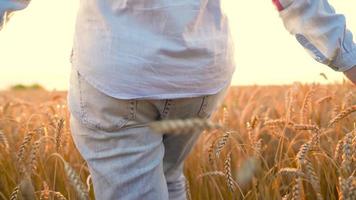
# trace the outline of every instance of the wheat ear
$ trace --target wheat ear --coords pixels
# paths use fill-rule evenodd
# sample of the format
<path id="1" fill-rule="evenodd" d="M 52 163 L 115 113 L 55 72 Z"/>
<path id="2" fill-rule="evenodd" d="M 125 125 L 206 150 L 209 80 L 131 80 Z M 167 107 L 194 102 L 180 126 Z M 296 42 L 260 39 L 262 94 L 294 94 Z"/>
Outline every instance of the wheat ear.
<path id="1" fill-rule="evenodd" d="M 226 131 L 222 136 L 218 138 L 215 150 L 215 154 L 218 159 L 219 157 L 221 152 L 226 145 L 231 134 L 231 132 L 230 131 Z"/>
<path id="2" fill-rule="evenodd" d="M 342 196 L 344 196 L 344 199 L 347 200 L 355 200 L 356 198 L 356 178 L 355 176 L 351 176 L 346 179 L 342 179 L 341 177 L 341 181 L 342 183 L 340 184 L 343 192 Z"/>
<path id="3" fill-rule="evenodd" d="M 17 200 L 18 199 L 19 189 L 20 191 L 20 186 L 18 186 L 20 185 L 16 186 L 10 195 L 10 200 Z"/>
<path id="4" fill-rule="evenodd" d="M 325 102 L 330 102 L 328 101 L 332 100 L 333 97 L 331 96 L 325 96 L 327 97 L 323 97 L 317 100 L 316 102 L 317 104 L 321 104 Z"/>
<path id="5" fill-rule="evenodd" d="M 185 187 L 187 200 L 192 200 L 191 192 L 190 188 L 190 184 L 188 180 L 186 178 L 185 181 Z"/>
<path id="6" fill-rule="evenodd" d="M 338 114 L 329 122 L 328 126 L 329 128 L 335 124 L 336 123 L 340 121 L 344 118 L 351 114 L 352 113 L 356 111 L 356 105 L 353 105 L 342 111 Z"/>
<path id="7" fill-rule="evenodd" d="M 67 177 L 70 183 L 74 188 L 77 194 L 78 199 L 81 200 L 89 200 L 89 195 L 84 183 L 82 181 L 80 177 L 76 172 L 64 159 L 61 155 L 57 153 L 54 153 L 50 156 L 55 156 L 59 158 L 62 162 L 64 166 L 64 170 Z"/>
<path id="8" fill-rule="evenodd" d="M 225 173 L 221 171 L 209 171 L 211 172 L 207 172 L 199 175 L 195 178 L 198 180 L 204 177 L 209 176 L 220 176 L 225 177 Z"/>
<path id="9" fill-rule="evenodd" d="M 9 151 L 9 144 L 8 140 L 6 136 L 2 130 L 0 130 L 0 144 L 3 144 L 5 148 L 6 151 Z"/>
<path id="10" fill-rule="evenodd" d="M 265 126 L 273 128 L 278 127 L 283 127 L 287 125 L 290 126 L 294 124 L 292 122 L 288 122 L 284 119 L 275 119 L 273 120 L 266 120 L 264 123 Z"/>
<path id="11" fill-rule="evenodd" d="M 24 159 L 24 155 L 26 147 L 29 145 L 33 137 L 34 133 L 33 131 L 29 131 L 24 138 L 22 143 L 21 144 L 17 155 L 17 159 L 18 163 L 22 163 L 23 159 Z"/>
<path id="12" fill-rule="evenodd" d="M 59 152 L 61 148 L 62 136 L 63 128 L 65 123 L 64 119 L 60 119 L 58 122 L 56 130 L 56 151 Z"/>
<path id="13" fill-rule="evenodd" d="M 302 145 L 298 153 L 297 154 L 298 166 L 301 167 L 304 163 L 307 155 L 311 148 L 311 141 L 308 142 Z"/>
<path id="14" fill-rule="evenodd" d="M 40 193 L 40 200 L 48 200 L 50 196 L 50 192 L 48 184 L 44 181 L 43 182 L 43 189 Z"/>
<path id="15" fill-rule="evenodd" d="M 312 99 L 314 95 L 315 91 L 314 89 L 311 89 L 306 95 L 304 99 L 303 104 L 301 110 L 301 115 L 300 115 L 301 117 L 300 122 L 303 123 L 307 123 L 307 121 L 310 110 Z"/>
<path id="16" fill-rule="evenodd" d="M 335 150 L 334 156 L 334 160 L 338 163 L 340 163 L 342 160 L 343 149 L 344 143 L 344 139 L 340 139 L 337 144 Z"/>
<path id="17" fill-rule="evenodd" d="M 279 170 L 279 175 L 280 173 L 283 177 L 284 176 L 291 178 L 300 177 L 305 177 L 305 175 L 300 169 L 294 168 L 283 168 Z"/>
<path id="18" fill-rule="evenodd" d="M 224 166 L 226 181 L 228 188 L 230 192 L 234 192 L 235 191 L 234 182 L 232 175 L 231 166 L 231 153 L 232 152 L 228 153 L 227 157 L 224 162 Z"/>
<path id="19" fill-rule="evenodd" d="M 150 123 L 149 126 L 151 129 L 158 133 L 167 134 L 187 134 L 192 133 L 206 129 L 207 130 L 215 129 L 219 129 L 223 127 L 219 124 L 217 124 L 213 123 L 206 119 L 192 119 L 182 120 L 178 119 L 176 120 L 166 120 L 154 122 Z"/>
<path id="20" fill-rule="evenodd" d="M 34 172 L 37 168 L 37 158 L 38 150 L 39 148 L 41 143 L 41 139 L 40 139 L 36 141 L 33 146 L 31 152 L 30 159 L 30 163 L 31 173 Z"/>
<path id="21" fill-rule="evenodd" d="M 69 180 L 71 184 L 75 189 L 78 195 L 78 198 L 81 200 L 88 200 L 89 198 L 89 197 L 88 193 L 84 184 L 81 180 L 79 176 L 71 166 L 66 162 L 64 162 L 64 169 Z"/>
<path id="22" fill-rule="evenodd" d="M 306 173 L 311 184 L 317 196 L 317 199 L 319 200 L 323 200 L 323 198 L 321 194 L 320 181 L 318 177 L 310 160 L 308 159 L 306 159 L 305 162 Z"/>
<path id="23" fill-rule="evenodd" d="M 214 152 L 216 140 L 214 141 L 210 144 L 210 145 L 208 149 L 208 160 L 210 165 L 213 165 L 214 163 Z"/>
<path id="24" fill-rule="evenodd" d="M 301 200 L 302 198 L 303 189 L 302 180 L 299 176 L 298 178 L 297 176 L 296 181 L 293 187 L 292 192 L 292 200 Z"/>
<path id="25" fill-rule="evenodd" d="M 343 153 L 342 158 L 341 169 L 348 174 L 351 174 L 352 172 L 352 154 L 353 154 L 352 150 L 352 146 L 353 132 L 351 132 L 345 135 L 347 136 L 344 137 L 343 146 Z"/>

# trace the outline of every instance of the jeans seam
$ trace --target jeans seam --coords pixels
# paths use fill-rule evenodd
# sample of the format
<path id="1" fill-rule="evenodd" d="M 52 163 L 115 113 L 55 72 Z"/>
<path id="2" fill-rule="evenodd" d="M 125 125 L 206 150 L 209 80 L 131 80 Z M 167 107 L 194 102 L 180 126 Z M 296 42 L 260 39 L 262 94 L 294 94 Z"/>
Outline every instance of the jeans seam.
<path id="1" fill-rule="evenodd" d="M 130 114 L 129 119 L 126 120 L 135 120 L 136 118 L 137 102 L 137 100 L 130 100 L 129 106 Z"/>
<path id="2" fill-rule="evenodd" d="M 202 101 L 202 103 L 197 114 L 198 114 L 199 118 L 200 116 L 201 118 L 203 113 L 201 112 L 205 112 L 205 109 L 207 105 L 207 99 L 208 95 L 204 95 L 206 96 L 203 96 Z"/>
<path id="3" fill-rule="evenodd" d="M 87 122 L 87 117 L 84 111 L 84 106 L 82 96 L 82 90 L 80 76 L 79 72 L 77 70 L 77 77 L 78 85 L 79 93 L 80 109 L 80 114 L 83 119 L 83 121 Z"/>
<path id="4" fill-rule="evenodd" d="M 173 103 L 173 100 L 172 99 L 168 99 L 165 101 L 165 105 L 163 109 L 161 118 L 164 119 L 168 116 L 170 109 Z"/>
<path id="5" fill-rule="evenodd" d="M 79 92 L 80 98 L 79 96 L 80 106 L 80 114 L 83 120 L 83 124 L 84 123 L 90 127 L 98 129 L 102 129 L 101 128 L 100 124 L 94 123 L 94 121 L 89 120 L 89 119 L 85 111 L 85 106 L 83 102 L 82 95 L 83 97 L 82 91 L 82 87 L 81 76 L 79 72 L 77 70 L 77 74 L 78 86 Z"/>

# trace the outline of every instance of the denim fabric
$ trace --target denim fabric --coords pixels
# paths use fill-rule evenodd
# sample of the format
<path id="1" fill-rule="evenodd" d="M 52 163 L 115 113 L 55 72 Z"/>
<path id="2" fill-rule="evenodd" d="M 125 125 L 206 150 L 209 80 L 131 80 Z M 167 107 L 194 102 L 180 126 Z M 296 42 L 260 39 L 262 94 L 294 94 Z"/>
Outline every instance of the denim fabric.
<path id="1" fill-rule="evenodd" d="M 203 118 L 209 118 L 222 101 L 227 91 L 226 87 L 217 94 L 191 98 L 152 100 L 127 100 L 117 99 L 106 95 L 89 84 L 77 71 L 72 70 L 70 88 L 68 95 L 69 107 L 72 115 L 70 120 L 73 139 L 79 151 L 88 164 L 92 177 L 96 199 L 103 200 L 185 200 L 185 179 L 183 173 L 183 163 L 199 136 L 201 132 L 194 132 L 184 135 L 157 134 L 148 127 L 148 123 L 158 120 L 171 119 L 183 119 L 196 117 Z"/>

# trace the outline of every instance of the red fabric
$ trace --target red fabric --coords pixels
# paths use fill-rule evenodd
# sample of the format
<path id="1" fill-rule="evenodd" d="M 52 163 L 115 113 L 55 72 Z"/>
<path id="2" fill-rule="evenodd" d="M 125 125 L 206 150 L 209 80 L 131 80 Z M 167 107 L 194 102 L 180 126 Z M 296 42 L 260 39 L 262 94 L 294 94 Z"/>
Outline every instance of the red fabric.
<path id="1" fill-rule="evenodd" d="M 284 9 L 281 3 L 280 4 L 280 0 L 272 0 L 276 7 L 277 7 L 278 11 L 280 11 Z"/>

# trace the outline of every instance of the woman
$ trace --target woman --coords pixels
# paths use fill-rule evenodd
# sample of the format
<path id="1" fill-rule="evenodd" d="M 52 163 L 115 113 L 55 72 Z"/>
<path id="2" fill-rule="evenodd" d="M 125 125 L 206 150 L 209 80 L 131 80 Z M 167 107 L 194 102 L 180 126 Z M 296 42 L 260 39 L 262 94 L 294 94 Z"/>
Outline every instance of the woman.
<path id="1" fill-rule="evenodd" d="M 126 200 L 182 200 L 186 199 L 183 166 L 184 161 L 201 132 L 194 132 L 185 135 L 157 134 L 146 125 L 151 122 L 168 119 L 209 118 L 222 100 L 229 86 L 234 69 L 232 43 L 227 20 L 222 12 L 219 0 L 84 0 L 80 2 L 72 58 L 73 65 L 68 100 L 71 113 L 71 129 L 76 146 L 88 164 L 93 181 L 96 199 L 103 200 L 121 199 Z M 353 42 L 351 32 L 346 29 L 344 16 L 336 14 L 326 0 L 274 0 L 286 28 L 317 61 L 329 66 L 334 70 L 343 72 L 356 84 L 356 46 Z M 24 4 L 15 3 L 9 0 L 0 0 L 0 12 L 23 8 Z"/>

